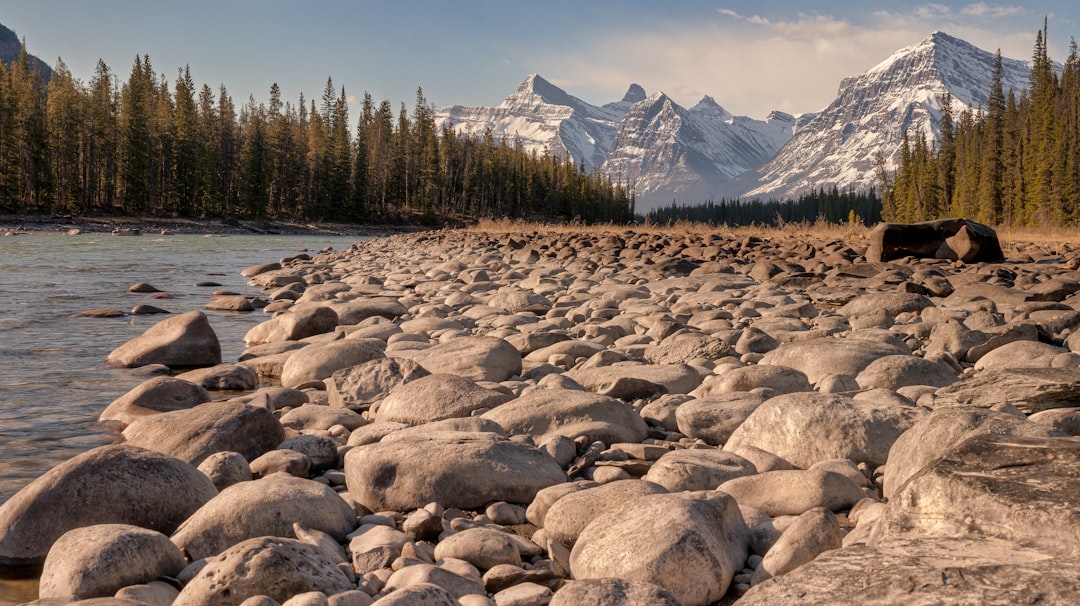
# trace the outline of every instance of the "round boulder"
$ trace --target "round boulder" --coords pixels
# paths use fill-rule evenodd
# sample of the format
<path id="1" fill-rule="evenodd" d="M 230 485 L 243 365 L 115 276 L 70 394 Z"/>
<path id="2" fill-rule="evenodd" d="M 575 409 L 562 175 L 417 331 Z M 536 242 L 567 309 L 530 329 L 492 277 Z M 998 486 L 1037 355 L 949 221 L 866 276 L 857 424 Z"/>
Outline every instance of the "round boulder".
<path id="1" fill-rule="evenodd" d="M 324 532 L 341 541 L 356 527 L 356 516 L 351 507 L 335 492 L 324 484 L 283 474 L 274 474 L 258 480 L 236 484 L 224 490 L 192 514 L 174 533 L 171 540 L 184 550 L 192 560 L 215 555 L 244 540 L 260 536 L 293 537 L 293 524 L 298 523 L 307 528 Z"/>
<path id="2" fill-rule="evenodd" d="M 339 370 L 358 365 L 371 360 L 383 357 L 386 343 L 376 339 L 349 339 L 309 345 L 300 351 L 294 353 L 285 361 L 281 373 L 281 384 L 285 387 L 300 389 L 307 386 L 324 387 L 323 381 Z"/>
<path id="3" fill-rule="evenodd" d="M 349 492 L 352 497 L 372 511 L 416 509 L 434 501 L 446 507 L 475 508 L 497 501 L 522 504 L 531 502 L 539 489 L 566 481 L 566 475 L 555 460 L 542 451 L 488 432 L 427 432 L 415 431 L 392 440 L 355 447 L 346 454 L 344 469 Z"/>
<path id="4" fill-rule="evenodd" d="M 222 552 L 205 566 L 186 584 L 172 606 L 207 606 L 229 604 L 239 605 L 249 598 L 257 596 L 266 596 L 278 603 L 284 603 L 295 595 L 315 591 L 331 595 L 355 589 L 355 585 L 337 565 L 326 558 L 318 547 L 293 539 L 269 536 L 260 536 L 239 543 Z"/>
<path id="5" fill-rule="evenodd" d="M 88 451 L 54 467 L 19 491 L 0 507 L 0 565 L 11 566 L 41 565 L 54 542 L 68 530 L 90 525 L 111 523 L 130 524 L 168 534 L 217 493 L 211 481 L 191 465 L 170 457 L 129 445 L 110 445 Z"/>
<path id="6" fill-rule="evenodd" d="M 127 443 L 171 456 L 196 466 L 213 453 L 224 451 L 238 452 L 250 460 L 275 447 L 284 439 L 284 429 L 269 410 L 240 403 L 222 402 L 210 402 L 188 410 L 174 411 L 135 419 L 122 433 Z"/>
<path id="7" fill-rule="evenodd" d="M 956 372 L 938 363 L 911 355 L 892 355 L 879 358 L 870 363 L 856 377 L 856 381 L 861 389 L 885 388 L 894 391 L 904 386 L 923 385 L 935 387 L 944 387 L 956 382 L 958 378 Z"/>
<path id="8" fill-rule="evenodd" d="M 642 496 L 625 502 L 592 520 L 581 533 L 571 552 L 570 565 L 574 579 L 618 578 L 632 581 L 653 583 L 672 593 L 680 603 L 689 606 L 703 606 L 719 600 L 727 591 L 736 572 L 742 569 L 747 557 L 748 532 L 737 504 L 731 496 L 715 491 L 703 491 Z"/>
<path id="9" fill-rule="evenodd" d="M 715 446 L 722 446 L 727 442 L 733 431 L 747 419 L 764 401 L 760 395 L 748 393 L 732 393 L 724 395 L 704 397 L 681 403 L 674 411 L 678 430 L 686 436 L 704 441 Z"/>
<path id="10" fill-rule="evenodd" d="M 112 596 L 120 589 L 126 586 L 151 582 L 163 576 L 174 577 L 188 564 L 180 550 L 163 533 L 125 524 L 100 524 L 73 529 L 65 533 L 54 543 L 45 560 L 40 579 L 39 597 L 76 600 Z"/>
<path id="11" fill-rule="evenodd" d="M 132 368 L 152 364 L 162 364 L 172 367 L 192 367 L 217 365 L 222 362 L 220 343 L 205 314 L 197 310 L 171 317 L 151 326 L 141 335 L 125 343 L 111 352 L 105 361 L 108 366 Z"/>
<path id="12" fill-rule="evenodd" d="M 572 545 L 586 526 L 594 519 L 615 507 L 635 498 L 651 494 L 661 494 L 667 491 L 661 486 L 652 482 L 629 479 L 621 480 L 577 490 L 575 485 L 548 507 L 542 518 L 542 524 L 548 537 L 568 545 Z"/>
<path id="13" fill-rule="evenodd" d="M 522 372 L 522 359 L 520 353 L 508 342 L 500 338 L 481 336 L 479 337 L 462 337 L 421 350 L 412 356 L 413 360 L 432 373 L 443 374 L 453 374 L 476 381 L 502 382 Z"/>
<path id="14" fill-rule="evenodd" d="M 434 374 L 418 378 L 394 388 L 379 404 L 375 417 L 375 422 L 396 422 L 415 425 L 452 418 L 469 417 L 474 411 L 493 408 L 510 400 L 511 396 L 476 385 L 472 380 L 454 374 Z"/>
<path id="15" fill-rule="evenodd" d="M 775 365 L 793 368 L 805 374 L 810 382 L 815 384 L 827 375 L 842 374 L 856 376 L 873 361 L 881 357 L 892 355 L 911 354 L 907 350 L 892 344 L 871 340 L 824 337 L 785 343 L 765 354 L 758 363 L 762 365 Z"/>
<path id="16" fill-rule="evenodd" d="M 158 376 L 145 381 L 111 403 L 99 416 L 98 421 L 115 430 L 121 430 L 137 418 L 169 411 L 188 409 L 211 400 L 211 396 L 205 388 L 185 380 L 167 376 Z"/>
<path id="17" fill-rule="evenodd" d="M 643 419 L 627 404 L 613 398 L 587 392 L 562 389 L 547 389 L 534 391 L 484 413 L 482 417 L 496 422 L 511 435 L 530 435 L 538 444 L 551 435 L 561 435 L 573 438 L 584 437 L 592 441 L 601 441 L 607 444 L 618 442 L 639 442 L 646 437 L 648 429 Z"/>
<path id="18" fill-rule="evenodd" d="M 710 490 L 731 479 L 757 473 L 755 466 L 749 461 L 733 453 L 721 450 L 699 449 L 683 449 L 666 453 L 656 460 L 642 479 L 662 486 L 670 492 Z"/>

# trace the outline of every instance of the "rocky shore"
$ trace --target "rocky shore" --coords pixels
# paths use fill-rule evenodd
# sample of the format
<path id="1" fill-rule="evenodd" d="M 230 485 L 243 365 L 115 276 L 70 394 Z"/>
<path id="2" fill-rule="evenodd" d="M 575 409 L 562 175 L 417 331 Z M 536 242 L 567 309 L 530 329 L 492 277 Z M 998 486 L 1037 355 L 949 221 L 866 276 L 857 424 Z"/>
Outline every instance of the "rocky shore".
<path id="1" fill-rule="evenodd" d="M 1013 244 L 1003 262 L 983 263 L 911 258 L 868 263 L 867 243 L 804 237 L 565 229 L 496 233 L 456 230 L 394 235 L 313 259 L 304 255 L 249 268 L 244 273 L 263 293 L 243 301 L 269 316 L 247 334 L 241 358 L 223 362 L 214 329 L 200 311 L 170 317 L 113 351 L 106 363 L 158 374 L 103 409 L 100 421 L 119 433 L 118 443 L 90 451 L 50 470 L 0 507 L 0 568 L 41 567 L 39 604 L 392 605 L 1021 604 L 1071 604 L 1080 591 L 1080 355 L 1080 247 Z"/>
<path id="2" fill-rule="evenodd" d="M 36 215 L 0 215 L 0 235 L 9 236 L 33 232 L 58 232 L 76 235 L 84 233 L 114 233 L 127 235 L 180 234 L 234 235 L 301 235 L 380 236 L 406 232 L 414 232 L 425 228 L 402 225 L 375 226 L 319 222 L 315 223 L 283 220 L 201 219 L 176 219 L 156 217 L 101 216 L 97 217 Z"/>

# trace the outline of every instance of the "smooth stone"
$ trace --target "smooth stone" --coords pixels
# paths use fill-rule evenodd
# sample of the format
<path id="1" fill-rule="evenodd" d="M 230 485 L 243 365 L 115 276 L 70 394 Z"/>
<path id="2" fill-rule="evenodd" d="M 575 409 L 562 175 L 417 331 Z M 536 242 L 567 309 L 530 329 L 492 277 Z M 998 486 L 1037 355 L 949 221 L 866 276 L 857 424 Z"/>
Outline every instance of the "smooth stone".
<path id="1" fill-rule="evenodd" d="M 1058 408 L 1047 410 L 1030 415 L 1027 419 L 1034 423 L 1050 427 L 1071 436 L 1080 436 L 1080 408 Z"/>
<path id="2" fill-rule="evenodd" d="M 167 310 L 156 306 L 145 304 L 138 304 L 133 307 L 130 312 L 131 315 L 142 315 L 165 314 L 172 313 Z"/>
<path id="3" fill-rule="evenodd" d="M 603 345 L 589 341 L 579 340 L 564 340 L 536 349 L 525 356 L 524 360 L 532 362 L 547 362 L 552 356 L 567 356 L 573 359 L 588 358 L 606 349 Z"/>
<path id="4" fill-rule="evenodd" d="M 511 396 L 479 386 L 472 380 L 453 374 L 433 374 L 414 379 L 395 388 L 380 402 L 375 415 L 375 422 L 395 422 L 416 425 L 452 418 L 467 417 L 476 411 L 493 408 L 510 400 Z"/>
<path id="5" fill-rule="evenodd" d="M 555 593 L 550 588 L 533 582 L 526 581 L 504 589 L 494 594 L 493 598 L 497 606 L 547 606 Z"/>
<path id="6" fill-rule="evenodd" d="M 731 355 L 732 350 L 724 340 L 712 336 L 688 334 L 664 339 L 659 343 L 647 349 L 644 356 L 646 360 L 655 365 L 684 365 L 696 359 L 704 359 L 715 360 Z"/>
<path id="7" fill-rule="evenodd" d="M 659 494 L 667 492 L 665 488 L 653 482 L 629 479 L 611 482 L 592 487 L 583 487 L 567 492 L 544 509 L 537 509 L 534 514 L 540 521 L 549 538 L 563 543 L 568 546 L 573 544 L 583 530 L 592 520 L 619 505 L 635 498 L 651 494 Z"/>
<path id="8" fill-rule="evenodd" d="M 168 318 L 151 326 L 141 335 L 125 343 L 111 352 L 105 361 L 108 366 L 130 368 L 152 364 L 162 364 L 172 367 L 192 367 L 216 365 L 222 363 L 220 343 L 205 314 L 199 311 L 193 311 Z"/>
<path id="9" fill-rule="evenodd" d="M 628 400 L 666 394 L 687 394 L 701 383 L 701 377 L 691 367 L 684 364 L 662 365 L 627 362 L 603 367 L 571 370 L 564 375 L 593 392 L 619 399 Z"/>
<path id="10" fill-rule="evenodd" d="M 958 407 L 936 408 L 925 415 L 899 437 L 890 449 L 887 468 L 883 480 L 883 495 L 891 499 L 905 482 L 929 464 L 946 455 L 962 442 L 977 436 L 990 434 L 1006 436 L 1049 437 L 1066 435 L 1051 427 L 1031 422 L 1015 415 L 983 408 Z"/>
<path id="11" fill-rule="evenodd" d="M 412 360 L 405 358 L 388 357 L 373 360 L 354 366 L 336 371 L 325 381 L 330 406 L 345 408 L 355 408 L 382 400 L 394 389 L 408 382 L 430 375 L 430 372 Z"/>
<path id="12" fill-rule="evenodd" d="M 334 438 L 327 436 L 303 434 L 287 438 L 278 445 L 278 449 L 284 449 L 302 453 L 310 458 L 312 465 L 312 473 L 318 474 L 338 466 L 338 443 Z"/>
<path id="13" fill-rule="evenodd" d="M 209 302 L 204 305 L 204 308 L 208 310 L 241 312 L 251 312 L 256 309 L 252 302 L 248 297 L 241 295 L 220 295 L 211 297 Z"/>
<path id="14" fill-rule="evenodd" d="M 256 389 L 259 385 L 259 380 L 257 374 L 248 368 L 237 364 L 221 364 L 210 367 L 192 370 L 179 374 L 176 378 L 188 381 L 209 390 L 234 391 L 246 391 Z"/>
<path id="15" fill-rule="evenodd" d="M 944 387 L 956 382 L 959 378 L 956 372 L 938 363 L 911 355 L 883 356 L 873 361 L 855 377 L 860 389 L 884 388 L 894 391 L 904 386 L 925 385 L 935 387 Z"/>
<path id="16" fill-rule="evenodd" d="M 123 317 L 126 315 L 122 310 L 105 308 L 95 309 L 85 310 L 77 313 L 74 317 L 89 318 L 110 318 Z"/>
<path id="17" fill-rule="evenodd" d="M 935 393 L 934 406 L 939 408 L 956 406 L 990 408 L 1008 403 L 1014 406 L 1026 414 L 1031 414 L 1045 410 L 1080 406 L 1080 368 L 1003 368 L 984 371 L 940 389 Z"/>
<path id="18" fill-rule="evenodd" d="M 529 435 L 538 443 L 552 435 L 561 435 L 575 439 L 579 437 L 608 444 L 619 442 L 639 442 L 647 436 L 648 429 L 643 419 L 628 405 L 616 399 L 588 392 L 559 389 L 535 391 L 512 400 L 483 414 L 483 418 L 495 421 L 511 435 Z"/>
<path id="19" fill-rule="evenodd" d="M 566 481 L 566 474 L 550 456 L 535 448 L 510 441 L 496 434 L 483 432 L 427 432 L 417 431 L 388 442 L 384 441 L 355 447 L 346 454 L 344 469 L 350 496 L 373 511 L 415 509 L 435 501 L 446 507 L 477 508 L 498 500 L 521 504 L 531 502 L 539 489 Z"/>
<path id="20" fill-rule="evenodd" d="M 507 532 L 490 528 L 469 528 L 446 537 L 439 541 L 434 550 L 434 558 L 438 560 L 453 558 L 467 561 L 481 571 L 487 570 L 497 565 L 508 564 L 516 566 L 521 565 L 522 559 L 516 543 Z"/>
<path id="21" fill-rule="evenodd" d="M 915 423 L 926 410 L 885 401 L 865 400 L 830 394 L 794 393 L 769 399 L 756 409 L 732 433 L 724 448 L 730 451 L 745 446 L 753 446 L 781 457 L 797 467 L 805 469 L 820 461 L 832 459 L 849 459 L 877 466 L 885 463 L 891 446 L 901 434 Z"/>
<path id="22" fill-rule="evenodd" d="M 761 511 L 772 517 L 787 515 L 798 515 L 816 507 L 823 507 L 831 511 L 838 511 L 850 508 L 866 495 L 857 484 L 842 474 L 822 469 L 796 470 L 771 471 L 732 479 L 720 485 L 716 490 L 732 495 L 741 506 L 748 506 Z"/>
<path id="23" fill-rule="evenodd" d="M 464 576 L 432 564 L 420 563 L 402 568 L 394 572 L 386 582 L 385 590 L 390 591 L 420 584 L 433 584 L 441 587 L 457 598 L 472 594 L 487 595 L 480 580 Z"/>
<path id="24" fill-rule="evenodd" d="M 520 353 L 511 344 L 500 338 L 481 336 L 457 338 L 417 352 L 409 357 L 433 374 L 453 374 L 476 381 L 501 382 L 520 374 L 522 370 L 522 359 Z"/>
<path id="25" fill-rule="evenodd" d="M 672 593 L 653 583 L 612 578 L 586 579 L 569 581 L 558 589 L 550 601 L 549 606 L 579 606 L 587 604 L 591 606 L 683 606 Z"/>
<path id="26" fill-rule="evenodd" d="M 262 344 L 289 341 L 298 341 L 306 338 L 331 332 L 339 325 L 339 315 L 331 308 L 322 304 L 295 304 L 287 311 L 255 326 L 248 330 L 243 339 L 244 343 L 249 347 Z"/>
<path id="27" fill-rule="evenodd" d="M 240 275 L 244 277 L 252 277 L 259 274 L 281 269 L 282 265 L 278 262 L 268 262 L 264 263 L 258 264 L 247 267 L 240 272 Z"/>
<path id="28" fill-rule="evenodd" d="M 168 534 L 217 493 L 211 481 L 192 466 L 170 457 L 129 445 L 109 445 L 90 450 L 54 467 L 19 491 L 0 506 L 0 566 L 40 565 L 54 542 L 68 530 L 96 524 L 119 523 L 134 525 Z M 104 483 L 101 478 L 115 478 Z"/>
<path id="29" fill-rule="evenodd" d="M 814 390 L 805 373 L 794 369 L 780 366 L 759 365 L 755 364 L 727 371 L 719 375 L 705 386 L 695 391 L 693 395 L 705 396 L 726 394 L 736 392 L 749 392 L 754 389 L 763 388 L 774 390 L 780 393 L 809 392 Z"/>
<path id="30" fill-rule="evenodd" d="M 281 370 L 281 385 L 290 388 L 300 388 L 314 384 L 320 388 L 324 387 L 323 381 L 336 371 L 358 365 L 371 360 L 384 357 L 385 343 L 376 339 L 332 341 L 328 343 L 312 344 L 289 356 Z"/>
<path id="31" fill-rule="evenodd" d="M 270 536 L 260 536 L 235 543 L 207 563 L 190 582 L 186 584 L 172 606 L 216 606 L 226 604 L 239 604 L 249 597 L 266 596 L 282 604 L 297 594 L 315 591 L 330 595 L 355 589 L 354 585 L 336 563 L 328 560 L 317 547 L 294 539 Z"/>
<path id="32" fill-rule="evenodd" d="M 281 472 L 300 478 L 307 479 L 311 474 L 313 466 L 311 458 L 305 454 L 287 449 L 275 449 L 264 453 L 253 460 L 250 464 L 251 471 L 254 477 L 258 478 Z"/>
<path id="33" fill-rule="evenodd" d="M 180 592 L 177 588 L 163 581 L 154 581 L 149 583 L 132 585 L 122 588 L 112 597 L 118 601 L 132 602 L 141 606 L 171 606 Z"/>
<path id="34" fill-rule="evenodd" d="M 1072 497 L 1080 488 L 1080 439 L 1068 437 L 1046 438 L 991 435 L 971 437 L 916 473 L 895 491 L 888 508 L 873 529 L 881 541 L 893 536 L 931 536 L 957 538 L 989 537 L 1036 549 L 1055 556 L 1075 558 L 1080 556 L 1080 508 Z"/>
<path id="35" fill-rule="evenodd" d="M 975 370 L 1020 368 L 1024 367 L 1035 368 L 1050 366 L 1053 359 L 1060 354 L 1067 353 L 1068 349 L 1037 341 L 1030 341 L 1022 340 L 1004 344 L 980 357 L 974 365 Z"/>
<path id="36" fill-rule="evenodd" d="M 142 282 L 137 282 L 128 288 L 128 291 L 134 293 L 155 293 L 162 292 L 161 290 L 148 283 Z"/>
<path id="37" fill-rule="evenodd" d="M 880 223 L 871 231 L 869 248 L 866 253 L 866 259 L 871 263 L 887 262 L 909 256 L 920 258 L 931 258 L 957 260 L 967 263 L 1002 261 L 1004 257 L 996 232 L 988 226 L 961 218 L 954 218 L 913 223 Z"/>
<path id="38" fill-rule="evenodd" d="M 400 317 L 408 314 L 408 310 L 399 300 L 392 297 L 374 296 L 359 298 L 339 303 L 334 303 L 332 307 L 339 317 L 339 324 L 348 325 L 358 324 L 371 317 L 380 317 L 390 320 L 395 320 Z"/>
<path id="39" fill-rule="evenodd" d="M 810 382 L 815 384 L 827 375 L 842 374 L 856 376 L 873 361 L 881 357 L 892 355 L 910 354 L 911 352 L 891 344 L 867 340 L 824 337 L 795 341 L 783 344 L 764 355 L 758 364 L 783 366 L 793 368 L 804 373 Z"/>
<path id="40" fill-rule="evenodd" d="M 126 524 L 100 524 L 72 529 L 60 536 L 49 550 L 41 574 L 38 593 L 40 598 L 64 598 L 74 600 L 112 596 L 126 586 L 152 582 L 162 576 L 174 577 L 188 564 L 180 551 L 163 533 Z"/>
<path id="41" fill-rule="evenodd" d="M 733 431 L 740 425 L 764 402 L 764 398 L 756 394 L 746 393 L 733 393 L 722 395 L 702 397 L 682 403 L 675 410 L 676 429 L 690 438 L 700 439 L 713 446 L 723 446 L 729 439 Z"/>
<path id="42" fill-rule="evenodd" d="M 841 548 L 844 534 L 837 516 L 825 508 L 813 508 L 801 514 L 792 521 L 765 555 L 760 566 L 751 580 L 756 584 L 767 579 L 788 573 L 805 564 L 827 551 Z"/>
<path id="43" fill-rule="evenodd" d="M 394 590 L 372 603 L 373 606 L 462 606 L 462 604 L 454 594 L 433 583 L 419 583 Z"/>
<path id="44" fill-rule="evenodd" d="M 552 308 L 552 303 L 545 297 L 530 291 L 515 289 L 505 289 L 497 293 L 485 302 L 488 306 L 507 311 L 513 314 L 524 312 L 534 313 L 540 315 L 545 314 Z"/>
<path id="45" fill-rule="evenodd" d="M 356 517 L 351 507 L 332 489 L 320 483 L 283 474 L 274 474 L 261 479 L 237 484 L 228 488 L 194 512 L 172 535 L 172 540 L 193 560 L 216 555 L 241 541 L 260 536 L 293 537 L 293 524 L 298 523 L 307 528 L 321 531 L 341 540 L 356 527 Z"/>
<path id="46" fill-rule="evenodd" d="M 571 552 L 570 565 L 574 579 L 616 578 L 653 583 L 671 592 L 678 601 L 688 606 L 706 605 L 719 600 L 727 591 L 735 574 L 742 568 L 747 556 L 748 532 L 734 499 L 716 490 L 643 496 L 625 502 L 592 520 L 581 533 Z"/>
<path id="47" fill-rule="evenodd" d="M 589 481 L 567 481 L 544 488 L 538 491 L 535 497 L 526 510 L 526 517 L 529 523 L 540 528 L 544 528 L 546 514 L 550 507 L 558 500 L 570 493 L 598 486 L 600 484 Z"/>
<path id="48" fill-rule="evenodd" d="M 198 466 L 198 470 L 207 476 L 219 492 L 232 485 L 242 482 L 253 480 L 252 470 L 248 462 L 240 453 L 224 451 L 215 453 L 209 456 Z"/>
<path id="49" fill-rule="evenodd" d="M 98 417 L 99 422 L 120 431 L 136 418 L 171 411 L 188 409 L 213 399 L 206 389 L 198 385 L 182 379 L 166 376 L 158 376 L 145 381 L 112 402 Z"/>
<path id="50" fill-rule="evenodd" d="M 913 293 L 893 292 L 895 293 L 869 293 L 858 296 L 838 309 L 838 313 L 848 318 L 863 316 L 876 312 L 883 311 L 893 317 L 906 312 L 913 312 L 917 313 L 926 308 L 934 306 L 933 302 L 926 296 Z"/>
<path id="51" fill-rule="evenodd" d="M 369 423 L 362 415 L 346 408 L 340 408 L 319 404 L 302 404 L 282 414 L 279 420 L 283 427 L 298 430 L 327 430 L 336 425 L 341 425 L 351 431 Z"/>
<path id="52" fill-rule="evenodd" d="M 731 452 L 709 449 L 687 449 L 668 452 L 654 462 L 642 479 L 662 486 L 670 492 L 710 490 L 733 478 L 756 474 L 757 470 L 751 462 Z"/>
<path id="53" fill-rule="evenodd" d="M 124 440 L 129 444 L 162 453 L 197 466 L 207 457 L 216 452 L 227 451 L 238 452 L 250 460 L 275 447 L 284 439 L 284 429 L 270 411 L 240 403 L 209 402 L 190 409 L 162 413 L 133 420 L 123 431 Z"/>

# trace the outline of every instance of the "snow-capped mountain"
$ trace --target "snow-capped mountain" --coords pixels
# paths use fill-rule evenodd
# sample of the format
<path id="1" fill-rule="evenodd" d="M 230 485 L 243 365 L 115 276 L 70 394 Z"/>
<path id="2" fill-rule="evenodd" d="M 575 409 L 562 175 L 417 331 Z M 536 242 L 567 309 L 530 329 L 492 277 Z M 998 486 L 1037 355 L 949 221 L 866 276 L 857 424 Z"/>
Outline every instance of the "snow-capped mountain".
<path id="1" fill-rule="evenodd" d="M 738 175 L 757 167 L 771 158 L 792 135 L 796 121 L 792 115 L 774 111 L 765 121 L 733 116 L 708 95 L 691 109 L 682 108 L 663 93 L 657 93 L 631 106 L 619 124 L 612 146 L 599 170 L 616 181 L 626 183 L 634 189 L 640 207 L 649 207 L 672 201 L 700 201 L 710 197 Z"/>
<path id="2" fill-rule="evenodd" d="M 864 188 L 876 186 L 875 153 L 882 152 L 890 169 L 895 169 L 904 132 L 913 136 L 920 131 L 936 141 L 941 113 L 940 97 L 947 91 L 952 95 L 954 118 L 966 107 L 978 109 L 986 106 L 996 56 L 942 32 L 935 32 L 918 43 L 900 50 L 862 75 L 841 81 L 837 98 L 801 128 L 773 159 L 756 171 L 743 175 L 728 193 L 746 198 L 787 198 L 817 187 Z M 1010 88 L 1019 93 L 1027 84 L 1030 71 L 1026 62 L 1010 59 L 1002 59 L 1002 83 L 1007 95 Z"/>
<path id="3" fill-rule="evenodd" d="M 451 106 L 437 110 L 435 117 L 439 129 L 449 121 L 458 133 L 480 136 L 489 128 L 495 138 L 506 137 L 511 140 L 519 138 L 526 149 L 541 152 L 546 148 L 552 154 L 573 159 L 575 163 L 584 163 L 587 170 L 593 170 L 602 164 L 611 145 L 618 121 L 632 104 L 646 95 L 639 85 L 631 85 L 622 101 L 598 107 L 574 97 L 534 73 L 527 77 L 515 92 L 496 107 L 479 107 Z"/>
<path id="4" fill-rule="evenodd" d="M 495 138 L 519 139 L 526 150 L 547 151 L 585 165 L 587 170 L 599 170 L 614 180 L 633 187 L 640 209 L 676 199 L 696 202 L 710 196 L 735 176 L 757 167 L 772 157 L 793 134 L 797 118 L 777 111 L 763 121 L 732 115 L 708 96 L 688 111 L 662 93 L 647 97 L 643 88 L 633 83 L 621 100 L 596 107 L 563 91 L 534 73 L 497 107 L 450 106 L 436 111 L 437 126 L 452 125 L 459 133 L 479 136 L 489 129 Z"/>

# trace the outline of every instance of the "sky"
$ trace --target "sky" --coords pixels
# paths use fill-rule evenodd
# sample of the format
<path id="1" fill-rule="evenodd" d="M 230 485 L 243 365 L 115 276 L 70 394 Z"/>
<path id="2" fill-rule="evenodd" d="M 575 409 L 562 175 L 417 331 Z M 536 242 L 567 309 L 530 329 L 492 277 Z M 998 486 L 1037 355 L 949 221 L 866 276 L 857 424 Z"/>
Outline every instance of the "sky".
<path id="1" fill-rule="evenodd" d="M 665 92 L 677 102 L 690 107 L 707 94 L 732 113 L 763 119 L 773 109 L 795 114 L 820 110 L 834 100 L 841 78 L 859 75 L 897 51 L 940 30 L 1007 57 L 1030 60 L 1036 35 L 1047 18 L 1051 59 L 1064 61 L 1072 38 L 1080 38 L 1080 4 L 1074 0 L 1039 2 L 907 2 L 864 0 L 684 0 L 452 0 L 287 0 L 0 0 L 0 22 L 25 40 L 29 51 L 52 65 L 61 58 L 77 79 L 89 81 L 100 58 L 122 83 L 129 75 L 136 56 L 149 55 L 154 70 L 173 84 L 180 69 L 188 65 L 196 85 L 224 86 L 237 104 L 266 101 L 271 84 L 278 83 L 285 101 L 320 99 L 328 79 L 353 102 L 364 94 L 413 107 L 418 86 L 432 105 L 496 105 L 534 72 L 583 100 L 597 105 L 619 100 L 632 82 L 642 85 L 648 93 Z"/>

